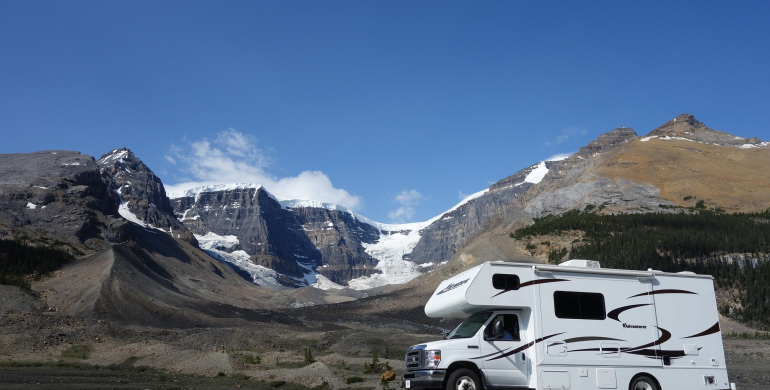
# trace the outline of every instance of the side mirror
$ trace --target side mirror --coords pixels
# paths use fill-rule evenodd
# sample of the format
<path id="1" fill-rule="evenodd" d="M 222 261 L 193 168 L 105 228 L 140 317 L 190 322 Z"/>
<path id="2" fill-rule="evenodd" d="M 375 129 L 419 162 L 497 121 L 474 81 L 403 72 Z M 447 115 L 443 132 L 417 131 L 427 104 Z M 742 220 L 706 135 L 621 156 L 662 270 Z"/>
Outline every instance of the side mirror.
<path id="1" fill-rule="evenodd" d="M 442 336 L 444 340 L 446 340 L 449 334 L 449 332 L 442 332 Z"/>
<path id="2" fill-rule="evenodd" d="M 493 323 L 493 333 L 492 338 L 495 340 L 499 340 L 503 338 L 504 334 L 502 322 L 499 320 L 495 320 Z"/>

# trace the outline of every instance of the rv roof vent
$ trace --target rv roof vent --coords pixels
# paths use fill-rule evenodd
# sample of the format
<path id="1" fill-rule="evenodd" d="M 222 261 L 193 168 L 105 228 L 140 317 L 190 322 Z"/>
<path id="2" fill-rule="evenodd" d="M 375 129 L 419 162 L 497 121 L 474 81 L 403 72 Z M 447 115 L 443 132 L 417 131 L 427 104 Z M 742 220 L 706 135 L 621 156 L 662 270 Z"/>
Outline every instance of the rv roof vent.
<path id="1" fill-rule="evenodd" d="M 682 271 L 677 273 L 679 274 L 692 275 L 696 275 L 696 273 L 689 271 Z"/>
<path id="2" fill-rule="evenodd" d="M 594 268 L 601 268 L 598 261 L 578 259 L 574 259 L 563 262 L 558 265 L 562 266 L 579 267 Z"/>

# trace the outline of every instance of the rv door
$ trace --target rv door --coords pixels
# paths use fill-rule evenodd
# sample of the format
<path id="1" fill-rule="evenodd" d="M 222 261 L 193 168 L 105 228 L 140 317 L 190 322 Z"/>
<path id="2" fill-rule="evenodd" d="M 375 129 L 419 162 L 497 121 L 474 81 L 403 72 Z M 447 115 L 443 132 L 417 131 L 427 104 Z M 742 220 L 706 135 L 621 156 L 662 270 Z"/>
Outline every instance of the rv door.
<path id="1" fill-rule="evenodd" d="M 496 311 L 484 324 L 480 342 L 480 352 L 482 363 L 482 368 L 488 385 L 493 387 L 500 386 L 526 386 L 528 382 L 527 348 L 523 348 L 527 344 L 526 335 L 527 324 L 522 324 L 521 311 Z M 502 326 L 502 335 L 496 334 L 495 329 L 496 322 L 498 327 Z"/>

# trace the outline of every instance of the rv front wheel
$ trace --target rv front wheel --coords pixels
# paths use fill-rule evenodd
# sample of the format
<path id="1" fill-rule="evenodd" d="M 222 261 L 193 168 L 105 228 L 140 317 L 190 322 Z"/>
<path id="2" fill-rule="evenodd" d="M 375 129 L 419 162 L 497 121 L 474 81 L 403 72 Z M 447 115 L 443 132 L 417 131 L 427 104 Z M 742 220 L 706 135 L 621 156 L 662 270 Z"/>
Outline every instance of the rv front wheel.
<path id="1" fill-rule="evenodd" d="M 476 374 L 468 368 L 461 368 L 452 372 L 447 382 L 447 390 L 482 390 L 481 382 Z"/>
<path id="2" fill-rule="evenodd" d="M 632 382 L 629 388 L 631 390 L 660 390 L 653 379 L 647 376 L 642 375 L 635 378 Z"/>

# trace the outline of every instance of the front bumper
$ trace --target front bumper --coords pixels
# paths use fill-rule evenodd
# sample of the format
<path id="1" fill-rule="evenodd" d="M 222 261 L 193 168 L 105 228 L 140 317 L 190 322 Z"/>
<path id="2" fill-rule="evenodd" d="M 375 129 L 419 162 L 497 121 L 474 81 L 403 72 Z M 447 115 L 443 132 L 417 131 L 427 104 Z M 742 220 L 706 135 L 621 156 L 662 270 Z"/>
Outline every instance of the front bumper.
<path id="1" fill-rule="evenodd" d="M 423 389 L 442 388 L 446 372 L 446 370 L 422 370 L 418 371 L 408 371 L 403 374 L 401 382 L 401 388 L 412 389 Z"/>

